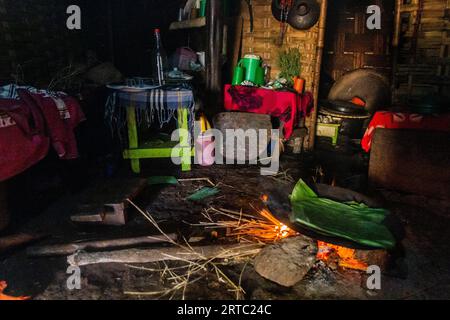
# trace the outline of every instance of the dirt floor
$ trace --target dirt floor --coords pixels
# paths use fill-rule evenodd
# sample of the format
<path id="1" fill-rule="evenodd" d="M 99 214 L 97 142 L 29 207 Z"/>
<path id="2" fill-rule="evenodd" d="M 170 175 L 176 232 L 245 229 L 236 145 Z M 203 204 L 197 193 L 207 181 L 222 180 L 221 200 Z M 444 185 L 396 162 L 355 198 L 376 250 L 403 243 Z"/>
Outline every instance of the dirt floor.
<path id="1" fill-rule="evenodd" d="M 445 212 L 395 203 L 385 202 L 387 207 L 399 218 L 405 229 L 405 237 L 402 243 L 404 252 L 398 257 L 394 268 L 382 276 L 382 289 L 377 291 L 368 290 L 366 286 L 367 275 L 360 272 L 329 267 L 319 260 L 305 278 L 292 288 L 288 289 L 264 279 L 256 273 L 251 260 L 243 260 L 230 265 L 221 266 L 221 270 L 236 284 L 240 284 L 245 291 L 244 299 L 450 299 L 450 242 L 449 219 Z M 170 281 L 162 281 L 160 269 L 167 267 L 161 264 L 131 265 L 115 264 L 92 265 L 81 268 L 81 290 L 67 290 L 67 258 L 28 258 L 24 250 L 17 250 L 0 259 L 0 280 L 6 280 L 10 286 L 8 293 L 14 295 L 30 295 L 36 300 L 59 299 L 152 299 L 160 298 L 191 299 L 236 299 L 236 294 L 225 280 L 212 270 L 206 270 L 204 277 L 181 290 L 162 296 L 154 292 L 166 292 L 171 286 Z M 301 177 L 309 181 L 317 175 L 317 168 L 311 167 L 307 160 L 288 158 L 283 161 L 281 174 L 276 177 L 261 176 L 259 168 L 246 166 L 215 166 L 207 168 L 195 166 L 192 172 L 180 174 L 179 178 L 208 178 L 220 187 L 219 194 L 200 203 L 192 203 L 185 198 L 207 184 L 203 181 L 193 182 L 183 182 L 176 186 L 148 187 L 137 201 L 142 208 L 146 208 L 165 230 L 175 230 L 188 234 L 199 232 L 189 227 L 189 223 L 198 223 L 203 209 L 211 206 L 249 212 L 262 194 L 284 194 Z M 92 228 L 78 227 L 69 222 L 69 216 L 75 212 L 81 194 L 70 194 L 56 202 L 44 213 L 28 222 L 23 231 L 43 232 L 53 235 L 41 243 L 57 243 L 104 238 L 115 238 L 154 234 L 154 229 L 142 216 L 135 212 L 131 216 L 131 222 L 125 227 Z M 277 212 L 281 219 L 286 212 Z M 177 263 L 170 263 L 169 267 L 176 267 Z"/>

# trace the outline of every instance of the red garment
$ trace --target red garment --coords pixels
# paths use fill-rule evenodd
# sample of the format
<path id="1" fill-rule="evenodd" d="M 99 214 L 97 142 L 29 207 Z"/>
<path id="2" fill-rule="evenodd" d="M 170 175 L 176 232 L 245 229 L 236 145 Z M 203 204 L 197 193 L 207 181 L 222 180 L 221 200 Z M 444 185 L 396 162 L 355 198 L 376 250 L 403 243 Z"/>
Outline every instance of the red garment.
<path id="1" fill-rule="evenodd" d="M 86 119 L 77 101 L 73 98 L 63 95 L 59 97 L 51 97 L 45 93 L 33 93 L 22 89 L 18 90 L 19 100 L 5 99 L 0 99 L 0 182 L 8 179 L 24 171 L 44 158 L 48 154 L 50 140 L 59 157 L 66 160 L 78 158 L 77 144 L 74 129 L 80 122 Z"/>
<path id="2" fill-rule="evenodd" d="M 426 115 L 403 113 L 398 113 L 382 111 L 376 113 L 370 123 L 361 143 L 363 148 L 366 152 L 370 152 L 373 137 L 377 128 L 398 129 L 412 129 L 434 131 L 443 131 L 450 132 L 450 113 L 438 115 Z"/>
<path id="3" fill-rule="evenodd" d="M 17 91 L 21 99 L 28 99 L 27 102 L 36 104 L 44 116 L 47 126 L 51 142 L 55 150 L 60 158 L 66 160 L 74 159 L 78 157 L 78 154 L 74 130 L 79 123 L 85 120 L 84 115 L 77 101 L 73 98 L 67 96 L 57 97 L 52 97 L 44 93 L 32 93 L 26 90 L 21 89 Z M 32 101 L 29 101 L 30 97 Z"/>
<path id="4" fill-rule="evenodd" d="M 284 136 L 286 140 L 290 138 L 297 123 L 299 114 L 303 116 L 308 115 L 312 108 L 313 99 L 312 94 L 308 92 L 303 95 L 299 95 L 292 92 L 271 90 L 252 87 L 225 85 L 225 109 L 231 111 L 239 111 L 270 115 L 279 119 L 284 122 Z"/>
<path id="5" fill-rule="evenodd" d="M 36 113 L 32 115 L 31 111 L 23 101 L 4 99 L 0 99 L 0 115 L 3 119 L 10 118 L 16 123 L 12 125 L 6 125 L 0 128 L 0 182 L 4 181 L 27 169 L 44 158 L 47 154 L 49 149 L 49 138 L 43 134 L 44 127 L 39 125 L 43 120 L 40 114 Z"/>

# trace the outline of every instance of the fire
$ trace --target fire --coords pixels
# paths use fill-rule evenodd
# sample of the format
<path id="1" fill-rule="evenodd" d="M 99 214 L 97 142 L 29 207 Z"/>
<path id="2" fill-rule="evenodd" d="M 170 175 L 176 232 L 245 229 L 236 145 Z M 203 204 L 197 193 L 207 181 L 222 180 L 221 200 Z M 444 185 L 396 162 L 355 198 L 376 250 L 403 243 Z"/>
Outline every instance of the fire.
<path id="1" fill-rule="evenodd" d="M 261 199 L 264 203 L 267 203 L 269 200 L 269 196 L 267 195 L 263 195 L 262 194 Z"/>
<path id="2" fill-rule="evenodd" d="M 274 226 L 274 230 L 273 230 L 276 235 L 275 237 L 275 241 L 297 235 L 297 232 L 294 231 L 274 217 L 272 213 L 268 210 L 267 209 L 263 209 L 260 211 L 260 215 L 268 221 L 272 223 Z M 269 196 L 265 194 L 261 196 L 261 200 L 265 203 L 269 202 Z"/>
<path id="3" fill-rule="evenodd" d="M 369 266 L 365 263 L 356 259 L 355 256 L 355 250 L 353 249 L 347 248 L 340 246 L 324 243 L 326 242 L 319 241 L 318 244 L 319 250 L 317 255 L 317 259 L 327 262 L 331 259 L 331 256 L 335 253 L 339 258 L 338 264 L 340 267 L 358 270 L 362 271 L 366 271 Z"/>
<path id="4" fill-rule="evenodd" d="M 4 291 L 7 287 L 7 283 L 4 281 L 0 281 L 0 301 L 15 301 L 28 300 L 31 298 L 29 297 L 13 297 L 3 294 Z"/>
<path id="5" fill-rule="evenodd" d="M 208 227 L 222 228 L 226 228 L 227 232 L 226 236 L 231 237 L 237 237 L 239 241 L 243 240 L 250 241 L 255 241 L 266 243 L 271 243 L 290 237 L 298 235 L 298 233 L 287 226 L 274 217 L 272 213 L 267 209 L 257 209 L 258 214 L 246 214 L 242 212 L 237 212 L 225 209 L 219 209 L 211 208 L 202 214 L 211 222 L 207 223 Z M 212 218 L 210 213 L 214 213 L 214 215 L 219 216 L 226 217 L 226 220 L 217 220 Z"/>
<path id="6" fill-rule="evenodd" d="M 282 223 L 273 216 L 271 212 L 266 209 L 262 209 L 259 213 L 262 219 L 241 220 L 240 224 L 236 227 L 230 235 L 233 236 L 237 236 L 241 238 L 248 237 L 256 239 L 263 242 L 273 242 L 297 235 L 297 232 L 289 228 L 289 227 Z"/>
<path id="7" fill-rule="evenodd" d="M 271 212 L 265 209 L 264 209 L 260 212 L 261 216 L 262 216 L 273 224 L 274 224 L 274 231 L 276 235 L 276 240 L 284 239 L 293 236 L 297 235 L 297 232 L 289 228 L 289 227 L 282 223 L 273 216 Z"/>

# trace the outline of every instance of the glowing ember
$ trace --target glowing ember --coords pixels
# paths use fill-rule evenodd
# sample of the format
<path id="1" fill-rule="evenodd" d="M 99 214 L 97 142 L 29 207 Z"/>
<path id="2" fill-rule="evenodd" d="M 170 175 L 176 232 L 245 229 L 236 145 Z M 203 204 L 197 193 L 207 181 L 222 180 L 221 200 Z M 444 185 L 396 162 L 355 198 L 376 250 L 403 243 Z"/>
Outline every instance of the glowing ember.
<path id="1" fill-rule="evenodd" d="M 330 260 L 332 255 L 335 254 L 337 255 L 339 259 L 338 264 L 340 267 L 358 270 L 362 271 L 366 271 L 369 266 L 365 263 L 356 259 L 355 256 L 355 250 L 353 249 L 343 247 L 335 245 L 329 244 L 319 241 L 318 244 L 319 250 L 317 255 L 317 259 L 327 262 Z"/>
<path id="2" fill-rule="evenodd" d="M 13 297 L 3 294 L 4 291 L 7 287 L 7 283 L 4 281 L 0 281 L 0 301 L 15 301 L 24 300 L 28 300 L 31 298 L 29 297 Z"/>

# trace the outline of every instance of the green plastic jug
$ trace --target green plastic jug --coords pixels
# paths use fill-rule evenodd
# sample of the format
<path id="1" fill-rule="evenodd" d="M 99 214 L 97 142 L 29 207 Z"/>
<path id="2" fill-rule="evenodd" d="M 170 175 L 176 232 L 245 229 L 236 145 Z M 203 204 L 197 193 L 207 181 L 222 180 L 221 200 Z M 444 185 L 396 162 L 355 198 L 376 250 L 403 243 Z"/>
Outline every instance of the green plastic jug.
<path id="1" fill-rule="evenodd" d="M 264 70 L 262 66 L 262 61 L 260 57 L 255 55 L 247 55 L 242 59 L 240 60 L 237 67 L 235 68 L 234 73 L 232 85 L 237 85 L 241 84 L 244 80 L 249 81 L 257 85 L 264 85 Z"/>

